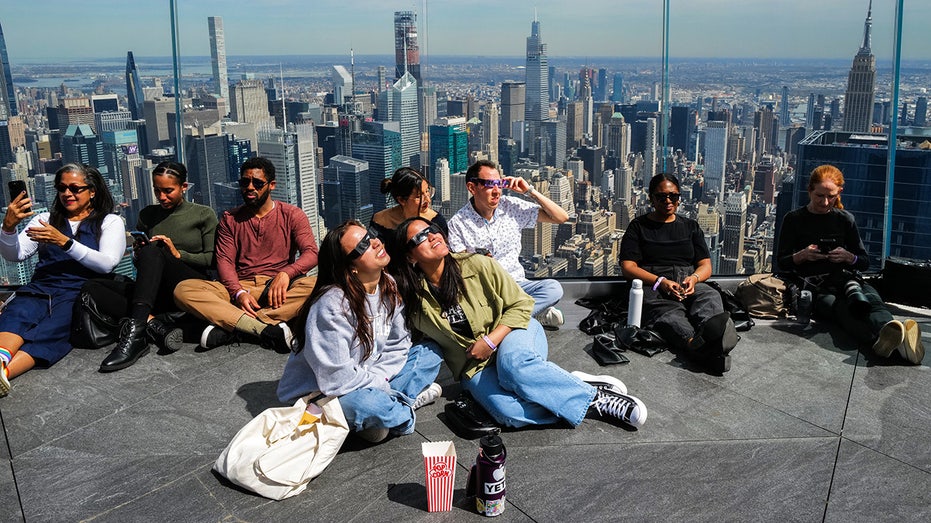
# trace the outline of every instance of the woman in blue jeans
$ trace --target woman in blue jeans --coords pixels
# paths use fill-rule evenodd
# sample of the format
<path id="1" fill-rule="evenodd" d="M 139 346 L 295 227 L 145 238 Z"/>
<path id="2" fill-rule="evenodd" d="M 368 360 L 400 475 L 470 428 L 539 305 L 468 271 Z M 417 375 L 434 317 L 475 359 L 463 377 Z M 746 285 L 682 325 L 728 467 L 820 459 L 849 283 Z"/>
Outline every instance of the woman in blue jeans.
<path id="1" fill-rule="evenodd" d="M 547 360 L 548 346 L 542 326 L 530 316 L 534 301 L 496 261 L 490 257 L 466 253 L 450 254 L 444 235 L 436 225 L 416 216 L 398 226 L 393 244 L 396 248 L 394 270 L 405 303 L 409 325 L 441 345 L 446 363 L 463 388 L 501 425 L 515 427 L 556 423 L 561 420 L 577 427 L 591 410 L 617 419 L 634 427 L 642 426 L 648 411 L 640 400 L 627 394 L 623 383 L 611 376 L 592 376 L 582 373 L 570 373 Z"/>
<path id="2" fill-rule="evenodd" d="M 416 420 L 414 410 L 435 400 L 442 392 L 440 386 L 434 382 L 442 360 L 436 348 L 425 344 L 411 345 L 409 332 L 404 323 L 403 308 L 394 279 L 384 271 L 390 260 L 382 242 L 359 222 L 349 221 L 329 232 L 322 242 L 318 256 L 318 280 L 302 314 L 307 316 L 299 351 L 290 354 L 278 387 L 278 397 L 282 402 L 293 403 L 296 399 L 316 391 L 338 398 L 351 430 L 367 441 L 378 442 L 391 435 L 412 434 Z"/>

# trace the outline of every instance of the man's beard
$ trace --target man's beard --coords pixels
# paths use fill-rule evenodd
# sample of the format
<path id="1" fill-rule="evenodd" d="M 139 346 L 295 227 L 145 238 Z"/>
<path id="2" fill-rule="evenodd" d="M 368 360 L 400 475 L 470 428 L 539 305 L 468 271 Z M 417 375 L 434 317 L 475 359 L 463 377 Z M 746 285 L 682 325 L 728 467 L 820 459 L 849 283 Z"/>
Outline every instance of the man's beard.
<path id="1" fill-rule="evenodd" d="M 260 194 L 255 200 L 244 200 L 244 203 L 249 207 L 253 209 L 257 209 L 261 207 L 269 199 L 270 195 L 270 191 L 266 191 L 264 194 Z"/>

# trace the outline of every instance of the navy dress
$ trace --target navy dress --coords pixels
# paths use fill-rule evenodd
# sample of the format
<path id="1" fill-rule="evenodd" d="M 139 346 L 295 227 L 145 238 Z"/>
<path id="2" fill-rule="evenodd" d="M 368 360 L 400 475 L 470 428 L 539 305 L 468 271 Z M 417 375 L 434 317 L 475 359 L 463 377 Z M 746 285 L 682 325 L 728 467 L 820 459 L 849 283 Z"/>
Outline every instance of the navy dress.
<path id="1" fill-rule="evenodd" d="M 69 339 L 73 305 L 84 282 L 89 278 L 102 276 L 97 272 L 72 259 L 61 247 L 41 243 L 38 248 L 39 261 L 31 281 L 17 290 L 15 298 L 9 302 L 0 315 L 0 332 L 12 332 L 25 339 L 21 350 L 27 353 L 39 364 L 49 366 L 60 360 L 72 349 Z M 70 225 L 66 224 L 60 231 L 67 236 L 94 250 L 99 250 L 99 242 L 91 224 L 85 220 L 79 225 L 76 235 L 72 235 Z"/>

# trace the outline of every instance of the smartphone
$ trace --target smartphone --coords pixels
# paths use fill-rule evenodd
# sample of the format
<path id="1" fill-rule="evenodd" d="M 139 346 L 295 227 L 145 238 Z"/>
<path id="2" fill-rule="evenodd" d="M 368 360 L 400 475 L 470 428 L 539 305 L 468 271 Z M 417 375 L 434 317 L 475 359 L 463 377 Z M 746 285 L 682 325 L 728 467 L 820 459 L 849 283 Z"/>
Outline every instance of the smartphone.
<path id="1" fill-rule="evenodd" d="M 134 238 L 135 242 L 142 244 L 146 244 L 150 241 L 148 235 L 143 231 L 130 231 L 130 235 Z"/>
<path id="2" fill-rule="evenodd" d="M 818 241 L 819 250 L 822 254 L 826 254 L 838 247 L 839 243 L 836 238 L 823 238 Z"/>
<path id="3" fill-rule="evenodd" d="M 477 254 L 488 256 L 491 254 L 489 250 L 484 248 L 477 248 L 473 251 Z"/>
<path id="4" fill-rule="evenodd" d="M 27 191 L 26 182 L 22 180 L 13 180 L 8 183 L 9 193 L 11 202 L 22 193 Z"/>

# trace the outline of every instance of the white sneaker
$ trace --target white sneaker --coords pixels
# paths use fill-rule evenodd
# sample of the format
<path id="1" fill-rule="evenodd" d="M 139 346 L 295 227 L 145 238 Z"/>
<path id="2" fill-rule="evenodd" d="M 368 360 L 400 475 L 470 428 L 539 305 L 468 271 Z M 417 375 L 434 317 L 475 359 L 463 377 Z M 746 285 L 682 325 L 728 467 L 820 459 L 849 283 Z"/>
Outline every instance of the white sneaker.
<path id="1" fill-rule="evenodd" d="M 622 381 L 612 376 L 606 375 L 592 375 L 579 371 L 572 371 L 571 374 L 576 377 L 600 390 L 603 389 L 609 389 L 621 394 L 627 394 L 628 389 Z"/>
<path id="2" fill-rule="evenodd" d="M 418 394 L 412 406 L 413 409 L 416 410 L 424 406 L 434 403 L 442 394 L 442 389 L 440 385 L 434 382 Z"/>
<path id="3" fill-rule="evenodd" d="M 647 409 L 641 400 L 633 396 L 625 394 L 621 394 L 607 388 L 599 389 L 589 408 L 595 409 L 600 415 L 613 417 L 633 427 L 638 428 L 644 424 L 647 417 Z"/>
<path id="4" fill-rule="evenodd" d="M 558 327 L 564 324 L 565 322 L 563 313 L 557 307 L 551 306 L 540 312 L 536 317 L 543 327 Z"/>
<path id="5" fill-rule="evenodd" d="M 875 354 L 882 357 L 888 357 L 898 347 L 905 341 L 905 327 L 902 322 L 895 320 L 891 320 L 884 325 L 879 332 L 878 337 L 872 348 Z"/>
<path id="6" fill-rule="evenodd" d="M 915 320 L 908 319 L 903 322 L 905 332 L 903 343 L 897 347 L 898 351 L 903 358 L 915 365 L 921 364 L 925 353 L 919 325 Z"/>
<path id="7" fill-rule="evenodd" d="M 4 362 L 0 362 L 0 397 L 4 397 L 9 393 L 11 389 L 11 385 L 9 380 L 6 375 L 6 366 Z"/>

